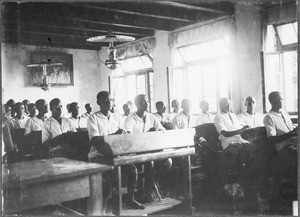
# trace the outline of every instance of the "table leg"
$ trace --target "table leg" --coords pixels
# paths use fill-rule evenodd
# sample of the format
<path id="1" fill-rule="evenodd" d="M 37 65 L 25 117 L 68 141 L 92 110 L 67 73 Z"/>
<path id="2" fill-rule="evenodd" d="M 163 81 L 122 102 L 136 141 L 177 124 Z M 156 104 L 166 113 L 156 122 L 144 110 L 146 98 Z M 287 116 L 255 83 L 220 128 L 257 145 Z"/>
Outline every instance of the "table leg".
<path id="1" fill-rule="evenodd" d="M 102 181 L 102 173 L 100 172 L 98 173 L 96 173 L 90 176 L 90 197 L 88 198 L 87 205 L 87 215 L 95 215 L 99 216 L 100 215 L 104 215 L 103 210 L 103 200 Z"/>

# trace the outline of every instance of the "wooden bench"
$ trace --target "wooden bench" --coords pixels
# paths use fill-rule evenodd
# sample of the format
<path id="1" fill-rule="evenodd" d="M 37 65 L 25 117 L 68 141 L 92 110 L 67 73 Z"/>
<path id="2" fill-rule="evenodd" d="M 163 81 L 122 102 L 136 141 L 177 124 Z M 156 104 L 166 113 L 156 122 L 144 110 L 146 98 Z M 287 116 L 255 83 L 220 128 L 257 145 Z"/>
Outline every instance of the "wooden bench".
<path id="1" fill-rule="evenodd" d="M 182 184 L 186 187 L 185 191 L 186 197 L 184 201 L 190 215 L 195 211 L 192 206 L 191 187 L 191 174 L 190 155 L 195 154 L 195 151 L 193 138 L 195 133 L 195 129 L 185 129 L 181 130 L 176 130 L 152 132 L 103 136 L 104 144 L 111 148 L 111 163 L 114 167 L 114 180 L 116 181 L 114 185 L 115 189 L 114 198 L 116 206 L 114 211 L 116 215 L 145 215 L 157 212 L 171 208 L 182 203 L 181 201 L 169 198 L 165 198 L 160 202 L 156 202 L 145 204 L 145 210 L 125 210 L 122 205 L 121 174 L 121 166 L 129 164 L 143 163 L 153 161 L 177 157 L 187 157 L 186 168 L 184 175 L 185 183 Z"/>

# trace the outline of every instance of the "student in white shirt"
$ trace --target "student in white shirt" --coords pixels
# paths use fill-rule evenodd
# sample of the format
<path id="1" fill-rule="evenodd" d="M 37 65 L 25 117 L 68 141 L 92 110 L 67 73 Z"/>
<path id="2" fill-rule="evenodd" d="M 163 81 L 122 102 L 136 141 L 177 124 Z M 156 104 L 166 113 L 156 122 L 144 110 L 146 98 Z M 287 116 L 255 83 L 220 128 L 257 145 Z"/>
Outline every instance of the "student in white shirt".
<path id="1" fill-rule="evenodd" d="M 296 182 L 297 168 L 297 150 L 298 142 L 297 129 L 299 128 L 293 125 L 288 113 L 282 109 L 283 100 L 281 92 L 275 91 L 270 93 L 268 97 L 272 107 L 268 114 L 265 117 L 263 121 L 265 126 L 270 144 L 274 144 L 277 151 L 279 170 L 281 174 L 285 173 L 289 176 Z"/>
<path id="2" fill-rule="evenodd" d="M 209 106 L 208 102 L 207 102 L 203 100 L 199 104 L 201 111 L 200 115 L 198 116 L 196 120 L 196 124 L 197 126 L 205 123 L 212 123 L 214 118 L 215 117 L 208 112 L 209 108 Z"/>
<path id="3" fill-rule="evenodd" d="M 255 111 L 256 103 L 255 97 L 249 96 L 246 98 L 245 105 L 247 108 L 247 110 L 237 116 L 239 120 L 241 125 L 244 126 L 248 125 L 251 128 L 259 127 L 264 126 L 263 121 L 263 115 Z"/>
<path id="4" fill-rule="evenodd" d="M 62 108 L 61 101 L 57 98 L 55 98 L 50 101 L 50 110 L 52 114 L 52 116 L 46 120 L 45 120 L 43 124 L 42 135 L 42 142 L 49 147 L 50 156 L 53 157 L 69 157 L 70 153 L 70 147 L 66 146 L 64 140 L 64 138 L 68 132 L 76 132 L 76 130 L 72 125 L 69 119 L 67 118 L 63 118 L 61 117 L 62 113 Z M 63 136 L 59 136 L 62 135 L 63 133 Z"/>
<path id="5" fill-rule="evenodd" d="M 92 107 L 90 103 L 89 103 L 85 104 L 86 113 L 85 111 L 85 113 L 81 115 L 80 121 L 83 128 L 86 128 L 87 126 L 87 120 L 88 118 L 92 113 L 93 108 Z"/>
<path id="6" fill-rule="evenodd" d="M 28 119 L 25 126 L 25 130 L 24 135 L 28 135 L 29 134 L 33 131 L 42 131 L 44 121 L 46 118 L 45 114 L 48 112 L 48 105 L 44 99 L 40 99 L 36 101 L 35 106 L 38 111 L 38 115 L 34 117 Z"/>
<path id="7" fill-rule="evenodd" d="M 161 123 L 167 122 L 166 121 L 166 116 L 165 112 L 166 108 L 163 101 L 159 101 L 157 102 L 156 103 L 156 108 L 157 112 L 153 114 L 155 115 L 155 116 L 159 121 Z"/>
<path id="8" fill-rule="evenodd" d="M 79 115 L 79 107 L 77 102 L 72 102 L 70 105 L 70 109 L 71 117 L 68 119 L 70 120 L 72 124 L 75 129 L 79 128 L 83 128 L 87 126 L 86 125 L 84 126 L 82 122 L 81 117 Z"/>
<path id="9" fill-rule="evenodd" d="M 25 110 L 24 105 L 20 102 L 19 102 L 15 104 L 15 108 L 16 114 L 13 118 L 10 119 L 8 123 L 11 130 L 12 129 L 18 129 L 25 128 L 26 121 L 28 120 L 28 116 L 25 114 Z"/>
<path id="10" fill-rule="evenodd" d="M 149 103 L 147 98 L 145 94 L 141 94 L 136 96 L 134 100 L 137 110 L 137 111 L 127 117 L 124 124 L 124 130 L 130 133 L 139 133 L 151 131 L 164 131 L 165 129 L 154 115 L 147 112 L 149 107 Z M 155 183 L 154 174 L 154 170 L 157 169 L 161 179 L 172 166 L 172 159 L 166 159 L 166 160 L 144 163 L 145 167 L 146 179 L 147 184 L 145 184 L 147 193 L 150 193 L 153 189 L 157 195 L 159 200 L 161 200 L 161 196 Z"/>
<path id="11" fill-rule="evenodd" d="M 246 183 L 251 180 L 248 179 L 248 175 L 253 175 L 253 154 L 255 150 L 255 146 L 244 139 L 239 135 L 250 127 L 248 126 L 241 126 L 237 117 L 234 113 L 230 112 L 231 108 L 231 103 L 230 99 L 226 98 L 221 98 L 219 101 L 220 113 L 217 114 L 214 119 L 214 124 L 219 135 L 219 139 L 221 142 L 222 147 L 225 153 L 229 154 L 231 157 L 231 163 L 237 165 L 239 172 L 240 183 L 246 187 Z"/>
<path id="12" fill-rule="evenodd" d="M 177 116 L 179 114 L 180 104 L 177 99 L 173 99 L 175 100 L 172 100 L 171 106 L 173 110 L 173 111 L 168 114 L 166 119 L 168 119 L 165 121 L 169 122 L 172 122 L 176 115 Z"/>
<path id="13" fill-rule="evenodd" d="M 102 139 L 102 136 L 113 134 L 127 133 L 121 129 L 122 120 L 120 115 L 116 113 L 112 113 L 111 111 L 113 104 L 113 100 L 109 92 L 105 91 L 102 91 L 97 94 L 97 103 L 101 110 L 90 115 L 87 122 L 87 126 L 89 137 L 91 141 L 91 147 L 90 151 L 88 155 L 90 161 L 97 163 L 104 163 L 109 160 L 109 150 L 101 143 Z M 140 209 L 144 209 L 144 206 L 142 205 L 134 199 L 134 195 L 137 183 L 137 175 L 138 173 L 136 167 L 133 165 L 122 166 L 122 171 L 127 175 L 128 201 L 129 205 L 135 208 Z M 104 206 L 105 208 L 111 189 L 111 180 L 103 184 L 105 185 L 109 185 L 104 187 L 105 190 L 104 195 L 105 195 Z M 106 175 L 106 179 L 110 179 L 110 175 Z"/>
<path id="14" fill-rule="evenodd" d="M 189 100 L 190 99 L 183 99 L 181 105 L 183 111 L 178 114 L 173 120 L 173 125 L 174 129 L 182 129 L 191 128 L 195 126 L 196 124 L 196 118 L 195 116 L 191 114 L 191 104 Z"/>

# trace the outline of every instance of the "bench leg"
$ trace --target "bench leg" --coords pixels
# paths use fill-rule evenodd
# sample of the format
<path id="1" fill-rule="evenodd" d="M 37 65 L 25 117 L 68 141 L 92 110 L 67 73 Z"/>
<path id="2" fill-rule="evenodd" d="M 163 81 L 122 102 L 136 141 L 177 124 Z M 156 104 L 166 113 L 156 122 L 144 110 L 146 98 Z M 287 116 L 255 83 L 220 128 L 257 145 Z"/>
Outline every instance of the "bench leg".
<path id="1" fill-rule="evenodd" d="M 89 216 L 92 215 L 97 215 L 95 216 L 103 215 L 103 203 L 102 184 L 102 176 L 101 172 L 100 172 L 90 176 L 90 197 L 88 198 L 87 205 L 87 213 Z"/>
<path id="2" fill-rule="evenodd" d="M 121 175 L 121 166 L 118 166 L 114 168 L 114 176 L 113 183 L 114 181 L 113 194 L 113 211 L 115 215 L 120 216 L 122 213 L 122 197 L 121 182 L 122 184 Z"/>
<path id="3" fill-rule="evenodd" d="M 181 162 L 182 162 L 183 177 L 184 185 L 186 187 L 184 191 L 185 193 L 185 197 L 184 206 L 186 207 L 188 215 L 192 215 L 195 213 L 195 209 L 192 204 L 192 197 L 191 172 L 191 161 L 190 156 L 187 156 L 185 160 L 184 157 Z"/>

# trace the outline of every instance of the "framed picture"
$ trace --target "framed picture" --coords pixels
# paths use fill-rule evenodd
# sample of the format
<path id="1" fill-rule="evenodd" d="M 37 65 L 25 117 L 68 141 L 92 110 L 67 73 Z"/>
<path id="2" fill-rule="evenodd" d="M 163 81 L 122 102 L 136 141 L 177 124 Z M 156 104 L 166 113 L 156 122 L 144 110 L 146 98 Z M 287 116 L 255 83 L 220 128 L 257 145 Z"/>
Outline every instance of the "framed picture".
<path id="1" fill-rule="evenodd" d="M 39 86 L 43 81 L 44 78 L 47 74 L 47 82 L 54 86 L 74 86 L 73 63 L 73 58 L 72 54 L 61 53 L 51 52 L 40 51 L 36 52 L 32 52 L 31 57 L 31 65 L 30 69 L 31 77 L 31 85 L 35 86 Z"/>

